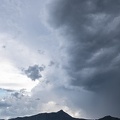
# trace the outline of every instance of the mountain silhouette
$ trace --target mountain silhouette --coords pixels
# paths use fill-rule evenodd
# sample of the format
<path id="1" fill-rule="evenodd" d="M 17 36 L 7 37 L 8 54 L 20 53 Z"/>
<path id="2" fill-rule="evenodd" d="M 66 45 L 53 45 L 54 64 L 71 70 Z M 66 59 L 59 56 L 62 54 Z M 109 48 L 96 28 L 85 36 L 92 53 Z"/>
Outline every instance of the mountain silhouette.
<path id="1" fill-rule="evenodd" d="M 120 120 L 120 118 L 116 118 L 111 116 L 105 116 L 105 117 L 98 119 L 101 120 Z"/>
<path id="2" fill-rule="evenodd" d="M 47 113 L 41 113 L 36 115 L 30 116 L 20 117 L 8 119 L 11 120 L 86 120 L 88 119 L 84 119 L 74 118 L 62 110 L 61 110 L 57 112 Z M 119 118 L 112 117 L 110 116 L 105 116 L 105 117 L 98 119 L 95 120 L 120 120 Z"/>

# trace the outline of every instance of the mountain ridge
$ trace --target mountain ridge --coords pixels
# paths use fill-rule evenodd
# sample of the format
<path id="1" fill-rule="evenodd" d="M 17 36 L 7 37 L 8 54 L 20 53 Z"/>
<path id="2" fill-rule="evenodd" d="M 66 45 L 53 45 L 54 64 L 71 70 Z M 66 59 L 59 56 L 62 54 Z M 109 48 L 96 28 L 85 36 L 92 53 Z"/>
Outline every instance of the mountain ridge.
<path id="1" fill-rule="evenodd" d="M 67 113 L 62 110 L 61 110 L 57 112 L 45 113 L 40 113 L 35 115 L 29 116 L 19 117 L 13 118 L 8 119 L 10 120 L 92 120 L 94 119 L 91 119 L 77 118 L 75 118 L 71 116 Z M 109 114 L 108 116 L 102 117 L 104 118 L 95 119 L 94 120 L 116 120 L 120 120 L 120 118 L 110 116 Z"/>

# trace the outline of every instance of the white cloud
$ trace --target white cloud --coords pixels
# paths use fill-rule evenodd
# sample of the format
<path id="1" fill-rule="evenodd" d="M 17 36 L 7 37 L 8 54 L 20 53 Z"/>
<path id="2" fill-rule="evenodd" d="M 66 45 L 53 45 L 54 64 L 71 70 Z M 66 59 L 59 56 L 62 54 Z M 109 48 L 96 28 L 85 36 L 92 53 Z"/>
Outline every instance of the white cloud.
<path id="1" fill-rule="evenodd" d="M 42 0 L 37 0 L 34 2 L 33 0 L 29 1 L 13 1 L 15 0 L 7 1 L 0 3 L 0 7 L 2 5 L 0 13 L 0 71 L 0 88 L 12 90 L 16 90 L 6 95 L 3 100 L 3 96 L 0 101 L 4 101 L 6 103 L 12 106 L 2 108 L 0 111 L 1 115 L 0 117 L 3 118 L 22 116 L 27 115 L 36 114 L 40 112 L 51 111 L 56 111 L 62 109 L 74 116 L 80 115 L 78 110 L 73 110 L 71 106 L 66 104 L 66 99 L 64 100 L 65 95 L 59 96 L 62 92 L 58 89 L 63 86 L 68 86 L 68 79 L 61 65 L 64 60 L 67 57 L 63 50 L 61 55 L 61 49 L 63 49 L 62 47 L 65 43 L 62 37 L 55 30 L 50 28 L 46 22 L 48 16 L 45 5 Z M 41 73 L 43 77 L 38 80 L 33 81 L 25 75 L 22 71 L 22 69 L 26 69 L 30 66 L 34 66 L 35 64 L 41 66 L 42 64 L 46 66 L 45 70 Z M 30 95 L 26 94 L 26 95 L 21 94 L 21 92 L 17 92 L 20 94 L 19 97 L 15 97 L 14 92 L 18 91 L 21 89 L 25 89 Z M 49 66 L 50 61 L 56 62 L 53 66 Z M 38 50 L 44 51 L 44 54 L 39 54 Z M 46 109 L 51 106 L 51 109 Z"/>
<path id="2" fill-rule="evenodd" d="M 47 65 L 49 62 L 49 58 L 47 56 L 41 55 L 30 48 L 17 40 L 17 38 L 13 38 L 11 35 L 7 34 L 0 34 L 0 44 L 1 42 L 0 51 L 0 74 L 1 72 L 0 81 L 0 88 L 9 89 L 17 90 L 22 89 L 27 89 L 29 91 L 38 84 L 38 81 L 34 81 L 34 82 L 22 73 L 22 68 L 25 68 L 31 65 L 38 64 L 40 65 L 43 64 Z M 5 48 L 2 47 L 4 44 Z"/>
<path id="3" fill-rule="evenodd" d="M 38 84 L 38 81 L 32 82 L 34 81 L 32 81 L 26 76 L 22 74 L 21 74 L 20 70 L 13 66 L 11 63 L 7 62 L 1 62 L 0 65 L 0 74 L 1 72 L 0 79 L 0 88 L 9 89 L 16 90 L 23 89 L 27 89 L 25 90 L 29 91 Z"/>

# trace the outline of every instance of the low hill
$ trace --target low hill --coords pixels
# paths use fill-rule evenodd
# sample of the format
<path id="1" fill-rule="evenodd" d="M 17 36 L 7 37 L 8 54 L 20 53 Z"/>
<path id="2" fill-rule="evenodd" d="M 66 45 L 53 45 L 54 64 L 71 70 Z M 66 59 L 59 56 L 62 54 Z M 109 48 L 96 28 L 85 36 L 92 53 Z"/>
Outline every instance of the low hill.
<path id="1" fill-rule="evenodd" d="M 10 120 L 87 120 L 85 119 L 74 118 L 62 110 L 61 110 L 57 112 L 47 113 L 41 113 L 36 115 L 30 116 L 20 117 L 9 119 Z M 120 120 L 119 118 L 117 118 L 109 116 L 106 116 L 104 117 L 96 120 Z"/>

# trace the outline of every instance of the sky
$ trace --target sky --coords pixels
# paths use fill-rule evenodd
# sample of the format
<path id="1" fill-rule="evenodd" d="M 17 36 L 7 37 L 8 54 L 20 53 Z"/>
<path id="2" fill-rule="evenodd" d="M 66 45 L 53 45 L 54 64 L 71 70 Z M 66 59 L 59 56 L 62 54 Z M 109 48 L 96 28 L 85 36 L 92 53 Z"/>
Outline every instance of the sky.
<path id="1" fill-rule="evenodd" d="M 73 117 L 86 118 L 99 118 L 108 115 L 120 117 L 119 110 L 120 112 L 120 72 L 120 33 L 120 0 L 44 0 L 1 0 L 0 3 L 0 119 L 3 118 L 7 119 L 16 117 L 37 114 L 43 112 L 55 112 L 62 109 Z"/>

